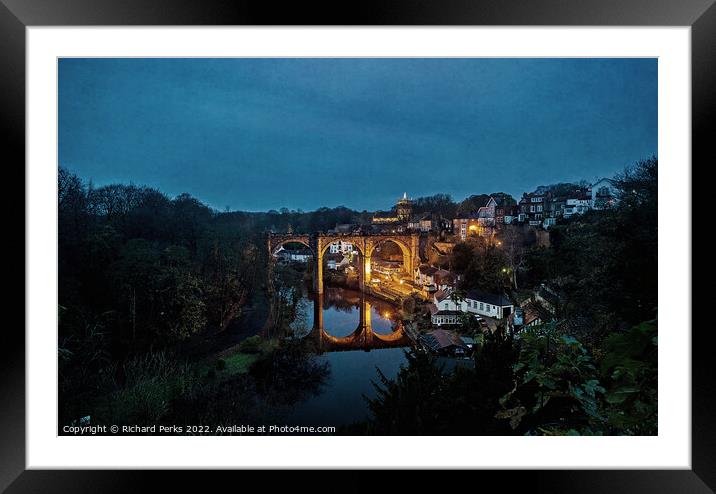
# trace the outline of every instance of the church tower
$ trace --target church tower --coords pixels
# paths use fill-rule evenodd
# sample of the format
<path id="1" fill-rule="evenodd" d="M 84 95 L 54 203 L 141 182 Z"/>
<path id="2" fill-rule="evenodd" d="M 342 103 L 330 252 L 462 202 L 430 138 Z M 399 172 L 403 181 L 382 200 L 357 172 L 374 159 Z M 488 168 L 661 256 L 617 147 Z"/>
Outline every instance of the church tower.
<path id="1" fill-rule="evenodd" d="M 404 193 L 403 198 L 399 200 L 396 206 L 396 210 L 397 216 L 399 221 L 404 222 L 409 221 L 412 215 L 412 209 L 413 205 L 411 200 L 407 198 L 407 193 Z"/>

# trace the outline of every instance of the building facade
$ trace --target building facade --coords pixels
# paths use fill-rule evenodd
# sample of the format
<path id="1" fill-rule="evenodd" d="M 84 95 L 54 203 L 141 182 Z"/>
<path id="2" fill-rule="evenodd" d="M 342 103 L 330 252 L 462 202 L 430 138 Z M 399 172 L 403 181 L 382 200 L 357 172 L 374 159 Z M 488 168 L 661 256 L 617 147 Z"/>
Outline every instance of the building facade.
<path id="1" fill-rule="evenodd" d="M 607 178 L 603 178 L 591 185 L 591 190 L 592 208 L 599 210 L 606 209 L 615 205 L 618 201 L 618 194 L 619 192 L 613 180 Z"/>
<path id="2" fill-rule="evenodd" d="M 455 311 L 499 319 L 507 317 L 514 311 L 514 306 L 512 302 L 504 296 L 500 295 L 492 294 L 476 290 L 469 290 L 463 299 L 453 297 L 451 289 L 437 291 L 433 298 L 433 303 L 438 311 Z"/>

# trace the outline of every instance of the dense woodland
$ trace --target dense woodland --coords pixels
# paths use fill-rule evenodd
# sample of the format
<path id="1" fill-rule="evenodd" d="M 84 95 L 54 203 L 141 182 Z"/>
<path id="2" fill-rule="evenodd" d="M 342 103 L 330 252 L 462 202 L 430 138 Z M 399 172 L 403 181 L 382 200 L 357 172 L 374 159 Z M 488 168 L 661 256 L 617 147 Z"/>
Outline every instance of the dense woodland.
<path id="1" fill-rule="evenodd" d="M 284 210 L 263 213 L 217 212 L 185 193 L 173 199 L 154 189 L 132 185 L 113 185 L 94 187 L 61 167 L 58 180 L 59 234 L 59 307 L 60 413 L 68 421 L 88 412 L 90 402 L 98 397 L 132 387 L 132 378 L 141 385 L 143 376 L 157 374 L 156 365 L 168 368 L 167 373 L 175 373 L 192 346 L 225 330 L 252 300 L 255 306 L 268 306 L 266 233 L 270 230 L 325 230 L 343 222 L 361 221 L 362 215 L 344 208 L 325 208 L 309 213 Z"/>
<path id="2" fill-rule="evenodd" d="M 221 396 L 235 407 L 232 418 L 266 419 L 257 412 L 271 403 L 285 405 L 302 398 L 293 385 L 301 381 L 305 392 L 314 392 L 328 370 L 312 364 L 309 351 L 292 341 L 262 342 L 250 338 L 242 347 L 251 371 L 235 376 L 234 381 L 202 381 L 202 377 L 239 363 L 221 359 L 214 370 L 191 364 L 191 347 L 224 331 L 250 305 L 268 305 L 266 231 L 306 232 L 327 230 L 339 223 L 368 223 L 372 214 L 340 207 L 306 212 L 285 209 L 262 213 L 218 212 L 186 194 L 171 198 L 154 189 L 132 185 L 91 186 L 62 167 L 59 172 L 59 297 L 60 423 L 67 423 L 89 413 L 107 420 L 146 422 L 191 417 L 199 421 L 221 421 L 230 412 L 205 397 Z M 550 229 L 550 247 L 538 247 L 525 231 L 512 228 L 501 236 L 501 246 L 474 239 L 456 246 L 447 264 L 462 277 L 460 291 L 474 288 L 512 293 L 547 282 L 561 295 L 556 321 L 514 336 L 502 333 L 482 337 L 474 368 L 445 372 L 427 353 L 409 351 L 407 364 L 393 381 L 377 374 L 378 397 L 370 401 L 372 420 L 346 428 L 343 433 L 420 434 L 656 434 L 657 274 L 657 160 L 653 158 L 636 164 L 615 179 L 624 196 L 617 207 L 561 221 Z M 448 217 L 471 208 L 481 198 L 475 195 L 457 204 L 446 194 L 416 199 L 416 212 L 435 212 Z M 303 275 L 294 273 L 290 284 L 305 282 Z"/>

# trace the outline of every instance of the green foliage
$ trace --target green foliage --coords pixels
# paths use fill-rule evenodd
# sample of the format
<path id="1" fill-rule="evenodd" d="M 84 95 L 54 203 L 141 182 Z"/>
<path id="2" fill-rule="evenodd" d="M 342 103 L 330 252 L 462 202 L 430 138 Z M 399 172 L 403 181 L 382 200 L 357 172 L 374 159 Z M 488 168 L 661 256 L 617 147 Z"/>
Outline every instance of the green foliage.
<path id="1" fill-rule="evenodd" d="M 234 375 L 244 373 L 248 371 L 257 358 L 257 354 L 250 354 L 239 352 L 225 357 L 225 365 L 223 369 L 220 369 L 217 365 L 217 369 L 222 370 L 227 374 Z"/>
<path id="2" fill-rule="evenodd" d="M 499 418 L 509 419 L 512 427 L 527 433 L 533 433 L 536 427 L 549 427 L 552 432 L 574 430 L 580 432 L 602 427 L 605 419 L 600 408 L 600 400 L 605 391 L 599 382 L 599 376 L 591 356 L 584 346 L 573 337 L 559 333 L 554 324 L 550 324 L 521 332 L 519 357 L 514 367 L 516 386 L 500 400 L 504 408 L 499 414 Z"/>
<path id="3" fill-rule="evenodd" d="M 456 212 L 457 206 L 450 195 L 446 194 L 436 194 L 432 196 L 416 198 L 413 202 L 413 212 L 417 214 L 428 212 L 448 218 L 453 218 Z"/>
<path id="4" fill-rule="evenodd" d="M 607 389 L 605 398 L 607 403 L 608 423 L 616 433 L 638 435 L 656 435 L 658 431 L 657 416 L 658 409 L 657 390 L 657 321 L 650 321 L 638 325 L 623 333 L 613 333 L 605 341 L 605 354 L 600 365 L 602 379 Z"/>
<path id="5" fill-rule="evenodd" d="M 501 292 L 511 286 L 511 271 L 506 270 L 510 265 L 510 261 L 504 251 L 486 239 L 480 238 L 456 244 L 452 253 L 452 266 L 455 272 L 464 276 L 460 286 L 462 290 L 478 289 L 490 292 Z"/>
<path id="6" fill-rule="evenodd" d="M 472 261 L 475 254 L 474 244 L 463 242 L 459 242 L 454 247 L 451 254 L 451 262 L 453 270 L 458 273 L 464 273 Z"/>
<path id="7" fill-rule="evenodd" d="M 582 215 L 576 215 L 550 229 L 551 248 L 534 248 L 525 260 L 527 278 L 523 282 L 531 287 L 546 280 L 565 297 L 560 317 L 564 318 L 571 334 L 577 335 L 586 344 L 593 348 L 598 347 L 602 338 L 615 329 L 623 329 L 656 316 L 658 278 L 657 249 L 657 179 L 658 159 L 652 158 L 636 164 L 617 177 L 615 182 L 620 191 L 620 201 L 616 206 L 602 211 L 592 211 Z"/>
<path id="8" fill-rule="evenodd" d="M 475 355 L 475 367 L 456 366 L 450 373 L 429 353 L 422 351 L 406 351 L 406 364 L 402 365 L 395 379 L 389 379 L 378 369 L 378 382 L 374 383 L 376 398 L 367 399 L 372 415 L 368 428 L 369 432 L 379 434 L 423 434 L 496 435 L 514 433 L 503 422 L 495 418 L 495 413 L 500 409 L 499 398 L 509 390 L 512 373 L 511 367 L 515 357 L 511 339 L 492 335 L 485 335 L 480 338 L 482 342 L 480 350 Z"/>
<path id="9" fill-rule="evenodd" d="M 138 356 L 125 362 L 121 369 L 124 380 L 123 384 L 106 398 L 105 416 L 99 408 L 98 423 L 153 425 L 159 422 L 168 413 L 171 401 L 191 389 L 196 384 L 196 377 L 190 367 L 163 352 L 156 352 Z"/>
<path id="10" fill-rule="evenodd" d="M 485 206 L 489 200 L 490 196 L 486 194 L 478 194 L 476 195 L 472 195 L 465 199 L 457 205 L 457 209 L 456 213 L 457 217 L 461 218 L 465 218 L 477 212 L 479 208 Z"/>
<path id="11" fill-rule="evenodd" d="M 369 408 L 373 415 L 372 425 L 377 433 L 394 435 L 411 434 L 419 435 L 439 433 L 450 424 L 446 420 L 447 402 L 445 395 L 447 385 L 441 368 L 435 364 L 433 357 L 426 352 L 412 351 L 405 352 L 407 365 L 402 365 L 395 380 L 389 379 L 377 368 L 379 383 L 373 383 L 377 395 L 375 399 L 367 399 Z"/>
<path id="12" fill-rule="evenodd" d="M 309 395 L 315 395 L 319 393 L 330 372 L 329 363 L 318 361 L 310 349 L 309 343 L 304 340 L 285 339 L 281 341 L 273 350 L 265 353 L 251 366 L 250 373 L 254 380 L 258 391 L 270 404 L 280 406 L 292 405 L 304 399 Z"/>
<path id="13" fill-rule="evenodd" d="M 259 353 L 261 350 L 263 342 L 261 337 L 257 335 L 246 338 L 239 344 L 239 348 L 242 353 L 253 354 Z"/>
<path id="14" fill-rule="evenodd" d="M 471 289 L 478 289 L 494 293 L 500 293 L 511 286 L 510 272 L 506 271 L 509 262 L 503 251 L 492 245 L 490 245 L 481 250 L 473 259 L 465 271 L 461 287 L 466 290 Z"/>

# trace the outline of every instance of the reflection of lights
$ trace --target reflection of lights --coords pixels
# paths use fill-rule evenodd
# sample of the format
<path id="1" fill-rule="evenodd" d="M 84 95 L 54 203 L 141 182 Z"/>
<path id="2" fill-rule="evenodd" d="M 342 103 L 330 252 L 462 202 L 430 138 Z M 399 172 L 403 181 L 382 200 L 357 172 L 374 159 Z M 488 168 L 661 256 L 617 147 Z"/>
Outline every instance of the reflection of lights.
<path id="1" fill-rule="evenodd" d="M 405 281 L 401 279 L 400 281 L 399 279 L 399 283 L 402 285 L 404 282 Z"/>

